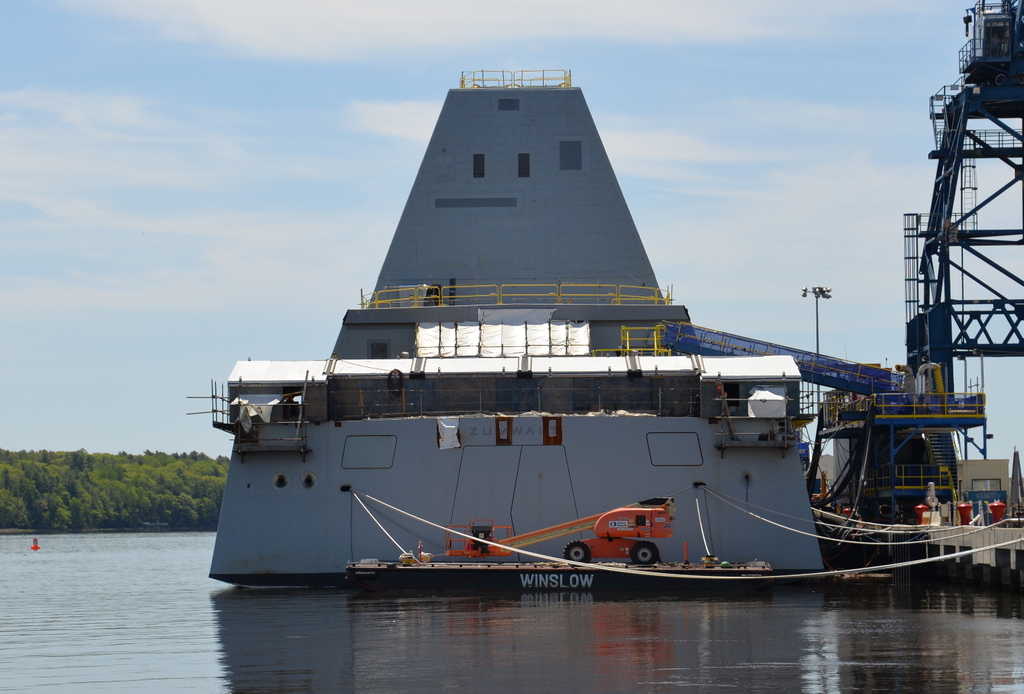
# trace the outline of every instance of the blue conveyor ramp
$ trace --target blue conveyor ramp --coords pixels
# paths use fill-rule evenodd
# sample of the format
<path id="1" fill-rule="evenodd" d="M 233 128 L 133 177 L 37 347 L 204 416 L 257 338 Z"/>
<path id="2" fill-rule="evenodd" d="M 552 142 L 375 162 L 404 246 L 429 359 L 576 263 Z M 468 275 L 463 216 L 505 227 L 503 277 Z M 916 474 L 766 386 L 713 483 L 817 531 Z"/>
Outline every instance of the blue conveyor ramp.
<path id="1" fill-rule="evenodd" d="M 794 358 L 805 381 L 823 386 L 865 395 L 901 391 L 902 374 L 876 366 L 867 365 L 727 333 L 687 323 L 666 323 L 664 346 L 676 352 L 706 356 L 749 356 L 782 355 Z"/>

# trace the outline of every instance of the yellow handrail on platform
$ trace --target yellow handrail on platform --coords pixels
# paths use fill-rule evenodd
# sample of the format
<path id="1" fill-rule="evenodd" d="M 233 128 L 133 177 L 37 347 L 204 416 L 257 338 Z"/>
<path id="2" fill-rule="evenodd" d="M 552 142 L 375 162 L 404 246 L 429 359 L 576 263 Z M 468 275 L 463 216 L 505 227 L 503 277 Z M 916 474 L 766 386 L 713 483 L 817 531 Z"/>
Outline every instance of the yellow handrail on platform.
<path id="1" fill-rule="evenodd" d="M 540 303 L 570 304 L 574 302 L 623 304 L 638 303 L 658 305 L 672 305 L 672 298 L 670 293 L 657 287 L 587 283 L 566 283 L 544 284 L 516 283 L 500 285 L 451 285 L 427 284 L 388 288 L 361 297 L 361 308 L 401 308 L 431 306 L 445 306 L 479 304 L 505 304 L 531 302 Z"/>
<path id="2" fill-rule="evenodd" d="M 487 70 L 463 71 L 460 78 L 460 89 L 485 88 L 571 87 L 571 71 L 567 70 L 539 69 L 541 70 L 520 70 L 516 71 L 498 70 Z"/>
<path id="3" fill-rule="evenodd" d="M 873 403 L 876 409 L 875 414 L 876 419 L 912 418 L 976 418 L 980 419 L 985 417 L 986 397 L 984 393 L 931 393 L 919 394 L 897 393 L 885 393 L 865 397 L 847 405 L 843 409 L 847 411 L 865 411 L 868 405 Z"/>
<path id="4" fill-rule="evenodd" d="M 894 465 L 895 483 L 893 487 L 889 465 L 870 469 L 866 478 L 866 491 L 873 493 L 892 489 L 903 490 L 918 490 L 927 488 L 929 482 L 935 483 L 936 490 L 944 490 L 955 492 L 952 482 L 952 476 L 948 466 L 920 465 L 899 465 Z"/>

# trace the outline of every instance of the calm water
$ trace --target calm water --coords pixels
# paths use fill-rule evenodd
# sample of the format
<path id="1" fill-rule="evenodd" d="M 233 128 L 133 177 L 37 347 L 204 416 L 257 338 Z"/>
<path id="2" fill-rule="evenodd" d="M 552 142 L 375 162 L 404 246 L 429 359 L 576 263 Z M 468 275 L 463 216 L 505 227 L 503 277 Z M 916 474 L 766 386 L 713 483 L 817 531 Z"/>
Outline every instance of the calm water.
<path id="1" fill-rule="evenodd" d="M 41 552 L 30 552 L 31 537 L 0 535 L 0 691 L 33 692 L 497 692 L 1024 692 L 1024 600 L 1021 596 L 937 585 L 895 589 L 888 578 L 849 580 L 825 586 L 781 586 L 763 593 L 692 598 L 595 597 L 542 594 L 495 598 L 386 598 L 321 591 L 231 589 L 206 578 L 214 537 L 210 534 L 43 535 Z"/>

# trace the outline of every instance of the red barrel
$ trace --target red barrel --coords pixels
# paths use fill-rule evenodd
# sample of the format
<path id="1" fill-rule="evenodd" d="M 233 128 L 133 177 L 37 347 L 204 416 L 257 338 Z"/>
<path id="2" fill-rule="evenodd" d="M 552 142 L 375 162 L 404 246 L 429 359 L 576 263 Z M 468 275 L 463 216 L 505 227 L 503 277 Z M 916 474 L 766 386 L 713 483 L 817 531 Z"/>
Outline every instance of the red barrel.
<path id="1" fill-rule="evenodd" d="M 990 503 L 988 507 L 992 515 L 993 523 L 999 523 L 1002 519 L 1005 513 L 1006 507 L 1005 503 L 997 500 L 997 501 Z"/>
<path id="2" fill-rule="evenodd" d="M 970 525 L 973 515 L 973 507 L 971 503 L 965 502 L 960 502 L 956 507 L 960 520 L 960 525 Z"/>
<path id="3" fill-rule="evenodd" d="M 914 510 L 916 514 L 917 521 L 917 525 L 924 525 L 924 514 L 929 511 L 929 506 L 924 504 L 920 504 L 916 506 L 915 505 Z"/>

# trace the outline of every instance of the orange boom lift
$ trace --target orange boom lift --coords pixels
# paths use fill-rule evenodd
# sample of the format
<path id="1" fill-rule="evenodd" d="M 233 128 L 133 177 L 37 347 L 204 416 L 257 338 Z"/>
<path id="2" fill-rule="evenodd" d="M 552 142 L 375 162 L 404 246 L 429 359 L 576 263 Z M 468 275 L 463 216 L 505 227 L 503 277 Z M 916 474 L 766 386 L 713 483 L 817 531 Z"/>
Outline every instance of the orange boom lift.
<path id="1" fill-rule="evenodd" d="M 660 562 L 658 547 L 647 539 L 668 538 L 672 536 L 672 522 L 674 518 L 674 499 L 658 497 L 638 502 L 606 512 L 513 536 L 511 526 L 495 526 L 491 520 L 481 519 L 473 520 L 470 525 L 452 525 L 449 529 L 462 531 L 474 537 L 474 540 L 446 534 L 446 556 L 480 558 L 510 556 L 513 551 L 488 545 L 483 540 L 518 549 L 544 541 L 563 537 L 577 532 L 592 531 L 598 537 L 573 541 L 564 546 L 563 557 L 572 561 L 589 562 L 593 559 L 615 559 L 622 561 L 628 558 L 635 564 L 646 565 Z"/>

